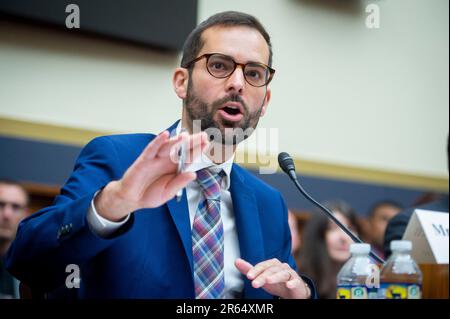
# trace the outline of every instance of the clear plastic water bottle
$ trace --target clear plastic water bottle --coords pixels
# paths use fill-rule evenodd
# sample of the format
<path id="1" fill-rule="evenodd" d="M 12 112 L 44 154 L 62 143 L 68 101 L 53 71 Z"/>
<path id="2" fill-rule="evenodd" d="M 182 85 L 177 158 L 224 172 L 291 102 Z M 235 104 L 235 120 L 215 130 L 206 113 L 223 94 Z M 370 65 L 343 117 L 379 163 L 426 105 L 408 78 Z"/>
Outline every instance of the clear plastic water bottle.
<path id="1" fill-rule="evenodd" d="M 412 247 L 411 241 L 399 240 L 395 240 L 390 243 L 392 254 L 382 269 L 380 278 L 381 278 L 380 298 L 391 299 L 421 299 L 422 277 L 422 272 L 410 254 Z"/>
<path id="2" fill-rule="evenodd" d="M 337 299 L 378 299 L 379 277 L 379 269 L 369 256 L 370 250 L 370 245 L 357 243 L 350 246 L 351 257 L 343 266 L 337 276 Z"/>

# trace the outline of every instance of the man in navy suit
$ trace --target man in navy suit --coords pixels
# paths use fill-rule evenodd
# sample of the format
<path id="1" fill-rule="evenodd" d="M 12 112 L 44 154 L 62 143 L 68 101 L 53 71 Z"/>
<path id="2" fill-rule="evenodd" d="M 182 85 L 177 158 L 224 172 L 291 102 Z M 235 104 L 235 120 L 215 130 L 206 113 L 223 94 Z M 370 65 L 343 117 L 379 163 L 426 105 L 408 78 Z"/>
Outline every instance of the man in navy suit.
<path id="1" fill-rule="evenodd" d="M 257 125 L 259 118 L 264 115 L 271 95 L 268 85 L 273 75 L 270 36 L 253 16 L 236 12 L 223 12 L 209 18 L 192 31 L 184 46 L 181 66 L 175 70 L 173 78 L 174 91 L 183 101 L 182 119 L 157 136 L 150 134 L 134 134 L 99 137 L 90 142 L 80 153 L 72 174 L 51 206 L 40 211 L 21 223 L 15 240 L 8 252 L 7 267 L 11 273 L 33 289 L 42 292 L 50 292 L 58 288 L 76 292 L 77 297 L 87 298 L 310 298 L 315 296 L 314 284 L 306 277 L 298 275 L 291 251 L 291 240 L 286 206 L 279 192 L 261 181 L 233 162 L 235 148 Z M 186 145 L 188 158 L 186 171 L 178 173 L 175 157 L 182 143 Z M 208 188 L 199 182 L 201 174 L 209 174 Z M 173 198 L 182 189 L 181 201 Z"/>

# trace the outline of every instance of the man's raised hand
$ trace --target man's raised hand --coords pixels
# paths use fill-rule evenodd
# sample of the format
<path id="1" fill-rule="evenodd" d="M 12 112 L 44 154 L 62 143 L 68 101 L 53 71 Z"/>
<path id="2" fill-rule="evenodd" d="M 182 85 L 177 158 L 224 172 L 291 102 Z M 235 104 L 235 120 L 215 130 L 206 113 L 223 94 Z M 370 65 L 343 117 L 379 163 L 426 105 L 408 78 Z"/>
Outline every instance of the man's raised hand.
<path id="1" fill-rule="evenodd" d="M 159 135 L 149 143 L 141 154 L 127 170 L 120 180 L 111 182 L 96 196 L 94 204 L 99 215 L 111 221 L 119 221 L 123 219 L 130 213 L 136 210 L 144 208 L 152 208 L 157 207 L 165 203 L 174 197 L 178 190 L 183 188 L 190 182 L 196 178 L 196 174 L 192 172 L 185 172 L 178 174 L 177 169 L 177 152 L 182 143 L 186 143 L 186 147 L 188 154 L 186 163 L 190 163 L 194 159 L 199 156 L 208 145 L 208 141 L 206 133 L 202 132 L 191 135 L 184 133 L 169 139 L 169 133 L 166 131 Z"/>

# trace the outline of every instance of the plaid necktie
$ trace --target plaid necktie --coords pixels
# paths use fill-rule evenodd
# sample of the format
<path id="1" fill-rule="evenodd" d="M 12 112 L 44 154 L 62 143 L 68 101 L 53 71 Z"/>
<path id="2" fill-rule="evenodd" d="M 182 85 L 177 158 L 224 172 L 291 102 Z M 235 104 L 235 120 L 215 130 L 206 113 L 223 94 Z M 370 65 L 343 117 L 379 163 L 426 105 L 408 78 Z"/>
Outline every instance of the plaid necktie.
<path id="1" fill-rule="evenodd" d="M 203 198 L 200 202 L 195 215 L 192 229 L 193 251 L 194 275 L 195 291 L 197 299 L 212 299 L 221 298 L 223 294 L 225 286 L 224 281 L 224 253 L 223 226 L 220 214 L 220 187 L 222 179 L 225 174 L 222 169 L 219 173 L 214 173 L 207 169 L 197 171 L 197 180 L 202 190 Z"/>

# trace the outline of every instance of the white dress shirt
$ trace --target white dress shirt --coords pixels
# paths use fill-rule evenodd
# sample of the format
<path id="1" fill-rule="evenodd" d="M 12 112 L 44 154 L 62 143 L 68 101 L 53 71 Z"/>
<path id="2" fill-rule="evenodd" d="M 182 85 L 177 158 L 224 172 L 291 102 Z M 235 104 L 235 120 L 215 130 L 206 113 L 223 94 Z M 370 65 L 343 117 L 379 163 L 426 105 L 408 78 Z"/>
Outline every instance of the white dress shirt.
<path id="1" fill-rule="evenodd" d="M 218 172 L 221 170 L 226 174 L 222 180 L 221 195 L 221 215 L 224 231 L 224 271 L 225 287 L 224 298 L 239 298 L 242 294 L 244 283 L 241 274 L 235 266 L 234 261 L 240 257 L 240 251 L 238 238 L 231 195 L 229 190 L 230 184 L 230 177 L 234 155 L 228 160 L 220 165 L 215 164 L 206 156 L 200 156 L 191 164 L 185 170 L 195 172 L 201 169 L 208 167 L 213 171 Z M 129 214 L 124 221 L 116 222 L 112 222 L 100 216 L 97 212 L 94 205 L 95 195 L 87 215 L 88 223 L 92 230 L 99 235 L 105 237 L 114 232 L 128 220 L 130 216 Z M 188 204 L 191 230 L 198 205 L 203 198 L 200 185 L 195 181 L 193 181 L 186 186 L 186 193 Z M 180 122 L 176 129 L 176 134 L 179 134 L 181 127 Z"/>

